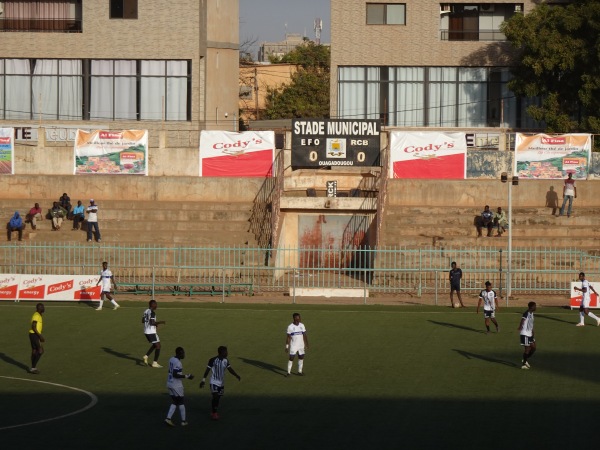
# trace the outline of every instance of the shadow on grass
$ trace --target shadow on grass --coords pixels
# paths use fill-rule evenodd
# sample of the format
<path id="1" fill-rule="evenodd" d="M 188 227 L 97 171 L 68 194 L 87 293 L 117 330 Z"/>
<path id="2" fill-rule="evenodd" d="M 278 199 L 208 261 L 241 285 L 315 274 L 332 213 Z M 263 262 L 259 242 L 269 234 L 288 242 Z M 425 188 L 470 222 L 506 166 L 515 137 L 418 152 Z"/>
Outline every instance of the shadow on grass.
<path id="1" fill-rule="evenodd" d="M 535 315 L 536 319 L 539 318 L 551 320 L 564 323 L 571 325 L 574 325 L 578 322 L 570 320 L 566 320 L 555 317 L 545 315 L 536 313 Z"/>
<path id="2" fill-rule="evenodd" d="M 452 323 L 429 320 L 430 323 L 441 326 L 452 328 L 460 329 L 477 333 L 486 333 L 482 330 L 480 330 L 469 327 L 462 325 Z"/>
<path id="3" fill-rule="evenodd" d="M 28 370 L 30 368 L 25 364 L 24 364 L 19 361 L 15 360 L 11 357 L 3 353 L 0 353 L 0 360 L 1 360 L 16 367 L 24 370 Z"/>
<path id="4" fill-rule="evenodd" d="M 110 348 L 105 347 L 101 347 L 103 351 L 104 351 L 109 354 L 120 358 L 128 360 L 133 361 L 138 365 L 143 365 L 143 360 L 132 356 L 131 357 L 129 353 L 126 353 L 118 352 Z"/>
<path id="5" fill-rule="evenodd" d="M 282 376 L 286 374 L 286 370 L 272 364 L 261 361 L 249 359 L 248 358 L 238 357 L 244 363 L 258 368 L 263 370 L 270 371 Z"/>
<path id="6" fill-rule="evenodd" d="M 491 357 L 470 352 L 462 350 L 454 349 L 453 350 L 462 356 L 468 359 L 477 359 L 482 360 L 488 362 L 504 365 L 511 367 L 519 367 L 517 364 L 507 361 Z"/>

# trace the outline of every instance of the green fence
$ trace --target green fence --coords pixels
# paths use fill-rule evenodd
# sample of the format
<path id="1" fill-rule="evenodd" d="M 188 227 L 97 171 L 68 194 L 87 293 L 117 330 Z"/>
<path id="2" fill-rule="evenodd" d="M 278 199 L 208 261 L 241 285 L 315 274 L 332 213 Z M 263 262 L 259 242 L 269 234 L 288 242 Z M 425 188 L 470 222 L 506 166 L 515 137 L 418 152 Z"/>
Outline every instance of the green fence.
<path id="1" fill-rule="evenodd" d="M 418 250 L 399 247 L 388 247 L 376 249 L 290 248 L 268 249 L 241 247 L 233 248 L 136 246 L 41 243 L 37 244 L 5 243 L 0 246 L 0 273 L 61 274 L 82 274 L 99 273 L 102 260 L 108 262 L 119 283 L 191 283 L 220 285 L 235 283 L 251 283 L 253 293 L 270 292 L 286 293 L 298 288 L 348 288 L 369 290 L 370 295 L 407 295 L 418 298 L 424 295 L 447 293 L 449 289 L 448 272 L 451 261 L 456 261 L 463 272 L 462 291 L 477 293 L 488 279 L 501 294 L 510 289 L 511 295 L 526 294 L 569 294 L 570 282 L 577 279 L 578 272 L 584 271 L 592 281 L 600 272 L 600 257 L 577 249 L 531 248 L 512 249 L 511 274 L 507 272 L 508 255 L 506 251 L 487 248 L 426 248 Z"/>

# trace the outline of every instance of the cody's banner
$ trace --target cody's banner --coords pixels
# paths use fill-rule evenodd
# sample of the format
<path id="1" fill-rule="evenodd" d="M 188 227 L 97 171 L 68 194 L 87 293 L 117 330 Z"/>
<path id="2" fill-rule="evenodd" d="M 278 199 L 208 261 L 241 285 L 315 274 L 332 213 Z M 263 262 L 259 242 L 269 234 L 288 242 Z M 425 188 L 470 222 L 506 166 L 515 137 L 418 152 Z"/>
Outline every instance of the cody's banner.
<path id="1" fill-rule="evenodd" d="M 564 179 L 568 173 L 572 173 L 574 179 L 586 179 L 588 174 L 588 165 L 591 154 L 591 134 L 570 134 L 551 136 L 545 134 L 527 135 L 517 133 L 515 142 L 516 152 L 516 170 L 519 178 L 530 179 Z"/>
<path id="2" fill-rule="evenodd" d="M 273 131 L 265 131 L 255 132 L 251 131 L 241 132 L 215 131 L 202 131 L 200 138 L 200 176 L 207 177 L 271 177 L 275 151 L 275 135 Z"/>
<path id="3" fill-rule="evenodd" d="M 99 275 L 39 275 L 17 274 L 0 274 L 0 300 L 23 300 L 46 301 L 87 301 L 100 299 L 101 287 L 96 285 L 99 279 Z"/>
<path id="4" fill-rule="evenodd" d="M 457 132 L 446 133 L 442 132 L 392 132 L 390 140 L 390 178 L 432 179 L 466 179 L 466 163 L 467 147 L 465 133 Z"/>
<path id="5" fill-rule="evenodd" d="M 14 128 L 0 128 L 0 174 L 12 174 L 14 167 Z"/>
<path id="6" fill-rule="evenodd" d="M 148 130 L 142 130 L 96 130 L 89 132 L 77 130 L 75 141 L 75 164 L 74 173 L 79 174 L 148 175 Z"/>

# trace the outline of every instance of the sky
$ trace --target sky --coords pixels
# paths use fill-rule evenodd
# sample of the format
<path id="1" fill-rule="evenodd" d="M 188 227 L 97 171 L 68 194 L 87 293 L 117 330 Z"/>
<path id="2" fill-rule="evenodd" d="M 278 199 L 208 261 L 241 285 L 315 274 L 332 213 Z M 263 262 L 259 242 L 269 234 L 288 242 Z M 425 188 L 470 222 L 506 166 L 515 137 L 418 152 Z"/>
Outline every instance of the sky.
<path id="1" fill-rule="evenodd" d="M 321 33 L 321 43 L 330 43 L 330 0 L 239 0 L 240 43 L 257 40 L 252 53 L 255 59 L 259 45 L 263 42 L 278 42 L 284 40 L 286 33 L 296 33 L 304 35 L 313 40 L 315 39 L 314 24 L 315 18 L 320 18 L 324 24 Z"/>

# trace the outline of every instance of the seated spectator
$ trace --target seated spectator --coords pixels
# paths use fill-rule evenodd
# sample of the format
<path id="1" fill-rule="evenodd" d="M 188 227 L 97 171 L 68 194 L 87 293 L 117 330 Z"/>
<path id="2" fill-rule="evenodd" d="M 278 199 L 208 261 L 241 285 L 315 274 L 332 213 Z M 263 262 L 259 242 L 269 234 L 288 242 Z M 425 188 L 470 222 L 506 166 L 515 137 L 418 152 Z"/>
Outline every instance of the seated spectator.
<path id="1" fill-rule="evenodd" d="M 505 213 L 502 209 L 501 207 L 498 207 L 496 212 L 494 216 L 494 225 L 497 229 L 497 233 L 496 237 L 500 237 L 504 231 L 505 232 L 508 228 L 508 220 Z"/>
<path id="2" fill-rule="evenodd" d="M 81 225 L 85 218 L 84 213 L 84 206 L 83 206 L 81 201 L 80 200 L 77 202 L 77 206 L 74 207 L 72 212 L 73 216 L 73 231 L 81 229 Z"/>
<path id="3" fill-rule="evenodd" d="M 490 237 L 491 235 L 494 222 L 494 213 L 489 209 L 489 205 L 486 205 L 483 212 L 482 212 L 477 225 L 477 229 L 478 237 L 482 237 L 482 228 L 487 228 L 487 233 L 486 237 Z"/>
<path id="4" fill-rule="evenodd" d="M 18 240 L 21 241 L 24 227 L 23 221 L 18 211 L 16 211 L 13 216 L 7 224 L 7 237 L 8 241 L 11 241 L 13 231 L 18 231 Z"/>
<path id="5" fill-rule="evenodd" d="M 71 210 L 72 206 L 70 202 L 70 197 L 66 194 L 68 193 L 63 193 L 63 194 L 59 199 L 59 204 L 62 208 L 66 210 L 67 213 L 66 218 L 69 214 Z"/>
<path id="6" fill-rule="evenodd" d="M 39 203 L 35 203 L 34 207 L 30 209 L 29 213 L 26 216 L 25 223 L 31 223 L 31 227 L 34 231 L 37 227 L 36 220 L 43 220 L 42 211 L 41 206 L 40 208 Z"/>
<path id="7" fill-rule="evenodd" d="M 67 216 L 67 211 L 60 206 L 59 202 L 54 202 L 52 207 L 49 212 L 52 220 L 53 226 L 53 230 L 60 230 L 62 223 L 63 219 Z"/>

